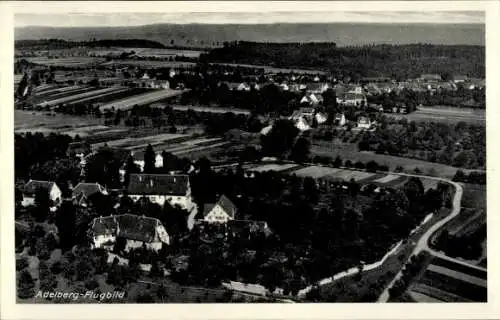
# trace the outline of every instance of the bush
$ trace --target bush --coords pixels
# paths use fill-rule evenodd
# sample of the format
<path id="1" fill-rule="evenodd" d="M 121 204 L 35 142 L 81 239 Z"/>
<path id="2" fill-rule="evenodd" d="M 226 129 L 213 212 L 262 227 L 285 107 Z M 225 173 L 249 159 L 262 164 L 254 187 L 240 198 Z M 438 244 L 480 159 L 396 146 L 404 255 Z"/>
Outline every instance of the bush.
<path id="1" fill-rule="evenodd" d="M 344 164 L 345 167 L 349 168 L 353 167 L 353 164 L 351 160 L 346 160 Z"/>
<path id="2" fill-rule="evenodd" d="M 26 258 L 18 258 L 20 259 L 16 259 L 16 271 L 21 271 L 28 267 L 29 265 L 29 264 Z"/>
<path id="3" fill-rule="evenodd" d="M 368 172 L 372 172 L 372 173 L 376 172 L 379 168 L 379 166 L 377 162 L 373 160 L 371 160 L 366 164 L 366 168 Z"/>
<path id="4" fill-rule="evenodd" d="M 365 164 L 360 161 L 357 161 L 354 165 L 355 168 L 360 169 L 365 169 Z"/>

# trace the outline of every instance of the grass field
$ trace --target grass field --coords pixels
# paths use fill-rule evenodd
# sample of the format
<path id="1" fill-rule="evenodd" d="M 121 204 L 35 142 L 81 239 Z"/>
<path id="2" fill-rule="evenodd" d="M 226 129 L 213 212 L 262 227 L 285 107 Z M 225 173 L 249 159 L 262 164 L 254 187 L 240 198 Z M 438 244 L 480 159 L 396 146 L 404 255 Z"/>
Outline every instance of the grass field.
<path id="1" fill-rule="evenodd" d="M 457 123 L 462 121 L 474 124 L 486 124 L 486 115 L 485 110 L 477 109 L 467 109 L 442 106 L 438 106 L 434 107 L 419 107 L 419 110 L 409 114 L 386 114 L 389 116 L 400 119 L 405 118 L 411 121 L 430 121 L 448 123 Z"/>
<path id="2" fill-rule="evenodd" d="M 103 65 L 126 66 L 135 66 L 147 68 L 189 68 L 195 66 L 195 63 L 190 62 L 172 61 L 167 61 L 145 60 L 135 60 L 129 59 L 131 60 L 115 60 L 103 63 Z"/>
<path id="3" fill-rule="evenodd" d="M 52 116 L 44 112 L 40 112 L 20 110 L 14 110 L 14 128 L 16 132 L 24 130 L 31 131 L 35 131 L 38 129 L 45 129 L 45 130 L 57 132 L 62 130 L 87 126 L 102 125 L 104 124 L 104 119 L 98 119 L 94 117 L 84 117 L 59 114 Z"/>
<path id="4" fill-rule="evenodd" d="M 282 164 L 284 165 L 276 164 L 267 164 L 259 166 L 249 169 L 249 171 L 255 171 L 259 172 L 272 171 L 279 171 L 288 170 L 294 168 L 295 168 L 299 165 L 293 164 Z"/>
<path id="5" fill-rule="evenodd" d="M 122 48 L 118 47 L 117 50 L 124 52 L 124 51 L 129 52 L 133 50 L 136 55 L 146 57 L 150 56 L 151 57 L 158 57 L 183 56 L 193 58 L 197 58 L 205 51 L 189 50 L 168 49 L 154 48 Z"/>
<path id="6" fill-rule="evenodd" d="M 22 57 L 18 59 L 25 59 L 30 62 L 37 64 L 45 65 L 50 66 L 55 66 L 78 67 L 82 67 L 96 65 L 101 63 L 106 60 L 102 58 L 86 57 L 77 57 L 59 58 L 37 57 Z"/>
<path id="7" fill-rule="evenodd" d="M 183 111 L 191 110 L 199 112 L 219 113 L 223 113 L 230 112 L 236 114 L 244 114 L 249 115 L 252 113 L 248 110 L 239 109 L 233 108 L 209 107 L 199 106 L 190 106 L 174 105 L 171 109 Z"/>
<path id="8" fill-rule="evenodd" d="M 311 155 L 327 156 L 333 158 L 338 156 L 344 160 L 349 160 L 354 163 L 358 161 L 365 163 L 373 160 L 380 164 L 388 165 L 390 171 L 394 171 L 398 166 L 402 166 L 405 171 L 413 173 L 414 168 L 418 168 L 424 175 L 432 170 L 442 177 L 452 178 L 455 174 L 458 168 L 442 164 L 413 159 L 373 153 L 375 152 L 358 151 L 356 145 L 340 147 L 336 145 L 327 146 L 326 144 L 319 145 L 314 143 L 311 147 Z M 471 170 L 460 169 L 465 172 L 469 172 Z"/>

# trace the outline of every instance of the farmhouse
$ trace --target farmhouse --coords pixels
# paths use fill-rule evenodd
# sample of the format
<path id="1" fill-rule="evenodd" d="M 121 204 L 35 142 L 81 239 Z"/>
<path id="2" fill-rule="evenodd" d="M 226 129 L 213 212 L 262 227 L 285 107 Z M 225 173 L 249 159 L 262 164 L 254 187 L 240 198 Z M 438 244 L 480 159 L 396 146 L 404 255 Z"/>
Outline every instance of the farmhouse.
<path id="1" fill-rule="evenodd" d="M 103 248 L 107 250 L 112 250 L 117 242 L 117 238 L 122 238 L 126 240 L 124 251 L 128 252 L 132 249 L 144 247 L 150 250 L 159 251 L 164 245 L 168 245 L 170 241 L 168 233 L 162 224 L 158 219 L 130 214 L 123 214 L 123 215 L 100 217 L 93 220 L 90 232 L 93 239 L 92 248 Z"/>
<path id="2" fill-rule="evenodd" d="M 98 183 L 80 183 L 72 190 L 72 198 L 75 203 L 82 206 L 87 206 L 87 201 L 90 196 L 100 193 L 100 194 L 107 195 L 108 193 L 106 189 Z"/>
<path id="3" fill-rule="evenodd" d="M 233 202 L 224 195 L 222 195 L 218 201 L 214 204 L 205 204 L 203 212 L 204 221 L 208 223 L 226 223 L 230 220 L 234 220 L 237 212 L 237 209 Z"/>
<path id="4" fill-rule="evenodd" d="M 23 200 L 22 205 L 25 206 L 34 205 L 35 199 L 35 195 L 38 190 L 43 190 L 49 194 L 49 198 L 53 203 L 55 205 L 59 205 L 61 201 L 62 193 L 60 189 L 55 182 L 47 181 L 34 180 L 30 180 L 23 188 Z"/>
<path id="5" fill-rule="evenodd" d="M 162 206 L 167 202 L 173 206 L 178 205 L 182 208 L 191 211 L 193 204 L 191 197 L 191 192 L 189 180 L 189 176 L 181 174 L 130 174 L 130 181 L 127 189 L 129 197 L 135 201 L 136 201 L 143 197 L 148 198 L 151 202 L 156 203 Z"/>

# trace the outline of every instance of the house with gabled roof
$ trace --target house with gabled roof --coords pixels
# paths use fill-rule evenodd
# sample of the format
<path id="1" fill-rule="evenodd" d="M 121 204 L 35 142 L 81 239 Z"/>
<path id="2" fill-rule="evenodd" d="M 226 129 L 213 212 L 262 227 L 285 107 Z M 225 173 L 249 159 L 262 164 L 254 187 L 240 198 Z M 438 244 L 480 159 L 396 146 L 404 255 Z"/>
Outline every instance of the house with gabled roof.
<path id="1" fill-rule="evenodd" d="M 72 198 L 75 203 L 82 206 L 87 206 L 87 201 L 90 196 L 100 193 L 100 194 L 107 195 L 108 193 L 106 189 L 101 185 L 96 182 L 94 183 L 79 183 L 72 191 Z"/>
<path id="2" fill-rule="evenodd" d="M 127 188 L 128 195 L 132 200 L 136 201 L 143 197 L 148 198 L 152 203 L 156 203 L 162 206 L 167 202 L 173 206 L 178 205 L 182 208 L 191 211 L 193 207 L 190 184 L 188 175 L 182 174 L 131 174 L 129 180 L 129 184 Z"/>
<path id="3" fill-rule="evenodd" d="M 35 195 L 38 190 L 43 190 L 49 194 L 49 198 L 54 205 L 60 205 L 62 197 L 62 193 L 60 189 L 55 182 L 51 181 L 35 180 L 29 180 L 29 182 L 24 185 L 23 190 L 23 200 L 22 205 L 25 206 L 34 205 L 35 201 Z"/>
<path id="4" fill-rule="evenodd" d="M 203 218 L 205 222 L 212 223 L 226 223 L 231 220 L 235 219 L 237 211 L 236 207 L 232 201 L 223 194 L 216 203 L 212 204 L 205 204 L 203 210 Z"/>
<path id="5" fill-rule="evenodd" d="M 163 225 L 158 219 L 154 218 L 130 214 L 122 214 L 124 215 L 111 216 L 95 218 L 92 223 L 90 230 L 90 234 L 92 239 L 92 248 L 103 248 L 107 250 L 112 250 L 116 244 L 117 238 L 122 238 L 126 240 L 124 251 L 129 252 L 131 249 L 140 248 L 144 246 L 148 249 L 158 251 L 164 246 L 170 243 L 169 235 Z"/>

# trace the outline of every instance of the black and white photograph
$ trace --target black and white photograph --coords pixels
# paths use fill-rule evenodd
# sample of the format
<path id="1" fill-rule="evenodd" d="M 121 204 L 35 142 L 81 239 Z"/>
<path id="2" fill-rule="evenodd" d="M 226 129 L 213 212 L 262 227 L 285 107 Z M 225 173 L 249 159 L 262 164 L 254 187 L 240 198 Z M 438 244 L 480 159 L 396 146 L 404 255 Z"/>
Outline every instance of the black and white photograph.
<path id="1" fill-rule="evenodd" d="M 487 200 L 486 100 L 486 12 L 482 10 L 450 10 L 380 10 L 375 0 L 361 11 L 325 7 L 277 1 L 272 10 L 230 10 L 231 1 L 207 11 L 168 10 L 183 2 L 163 3 L 149 12 L 68 11 L 26 10 L 13 15 L 13 105 L 2 105 L 12 110 L 13 182 L 9 182 L 13 208 L 2 206 L 3 214 L 14 217 L 9 227 L 14 227 L 15 305 L 46 304 L 197 304 L 245 304 L 428 303 L 488 303 L 488 299 Z"/>

